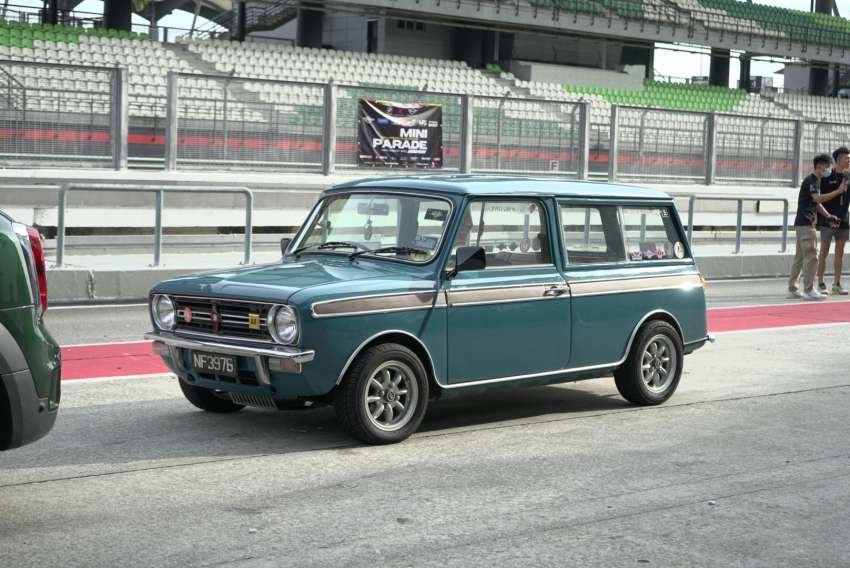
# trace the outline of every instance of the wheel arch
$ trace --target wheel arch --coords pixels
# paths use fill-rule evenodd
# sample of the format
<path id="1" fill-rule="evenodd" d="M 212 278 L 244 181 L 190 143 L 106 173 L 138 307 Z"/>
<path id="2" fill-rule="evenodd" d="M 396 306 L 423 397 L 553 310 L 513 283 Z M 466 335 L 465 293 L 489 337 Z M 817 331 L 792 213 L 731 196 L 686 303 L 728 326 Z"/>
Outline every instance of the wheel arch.
<path id="1" fill-rule="evenodd" d="M 384 330 L 369 337 L 356 348 L 346 362 L 335 383 L 335 388 L 341 384 L 354 361 L 364 352 L 375 345 L 386 343 L 395 343 L 405 346 L 417 355 L 425 368 L 429 384 L 429 390 L 432 396 L 439 396 L 442 392 L 442 387 L 437 380 L 435 366 L 429 350 L 421 340 L 410 332 L 399 330 Z"/>
<path id="2" fill-rule="evenodd" d="M 680 342 L 684 345 L 685 341 L 683 330 L 677 318 L 671 312 L 661 309 L 657 309 L 647 313 L 643 317 L 635 326 L 630 337 L 624 353 L 617 365 L 622 365 L 628 358 L 634 345 L 634 341 L 641 329 L 647 325 L 655 321 L 663 321 L 671 325 L 676 331 L 680 338 Z"/>

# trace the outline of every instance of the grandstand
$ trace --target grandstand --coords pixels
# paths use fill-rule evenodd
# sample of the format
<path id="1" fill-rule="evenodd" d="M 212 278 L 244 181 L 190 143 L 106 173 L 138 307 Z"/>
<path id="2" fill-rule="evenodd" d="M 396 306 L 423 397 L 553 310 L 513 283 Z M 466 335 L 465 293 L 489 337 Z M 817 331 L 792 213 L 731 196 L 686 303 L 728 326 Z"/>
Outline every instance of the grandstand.
<path id="1" fill-rule="evenodd" d="M 794 58 L 798 42 L 846 48 L 850 25 L 844 18 L 726 0 L 519 0 L 508 10 L 498 2 L 482 2 L 481 19 L 495 6 L 505 23 L 520 22 L 528 8 L 553 19 L 545 23 L 553 30 L 565 22 L 582 25 L 581 17 L 607 18 L 606 50 L 631 57 L 631 72 L 600 58 L 592 75 L 559 56 L 549 62 L 528 29 L 487 35 L 439 22 L 444 2 L 429 8 L 428 37 L 453 41 L 455 58 L 423 36 L 403 35 L 387 16 L 379 52 L 334 47 L 350 44 L 350 25 L 359 25 L 364 16 L 328 13 L 320 47 L 257 40 L 243 42 L 185 37 L 175 43 L 158 42 L 138 32 L 0 20 L 0 71 L 4 76 L 0 120 L 0 158 L 8 167 L 25 163 L 107 165 L 120 144 L 114 139 L 116 96 L 127 94 L 128 158 L 132 166 L 160 167 L 167 155 L 168 120 L 178 122 L 172 167 L 199 167 L 322 170 L 327 133 L 326 84 L 334 83 L 336 167 L 356 168 L 354 115 L 359 97 L 443 104 L 445 168 L 465 170 L 581 174 L 581 138 L 588 136 L 586 175 L 609 174 L 612 148 L 617 147 L 621 176 L 653 177 L 649 167 L 629 167 L 665 155 L 679 165 L 673 176 L 696 181 L 708 177 L 708 130 L 720 155 L 745 157 L 744 163 L 765 165 L 775 160 L 783 177 L 793 170 L 797 121 L 810 126 L 801 144 L 806 147 L 845 136 L 839 124 L 850 117 L 850 100 L 786 93 L 751 93 L 721 85 L 696 85 L 652 80 L 651 57 L 623 43 L 629 34 L 614 25 L 615 19 L 690 27 L 689 42 L 705 31 L 703 41 L 714 49 L 713 30 L 786 41 L 771 48 Z M 473 148 L 468 166 L 461 163 L 463 97 L 470 97 Z M 514 55 L 495 52 L 470 56 L 467 34 L 511 50 Z M 575 38 L 579 59 L 591 57 L 593 29 Z M 176 83 L 174 108 L 168 113 L 168 76 Z M 540 56 L 549 67 L 540 73 L 520 71 L 537 66 L 533 58 Z M 425 5 L 402 2 L 409 18 Z M 612 106 L 620 107 L 618 131 L 612 131 Z M 421 41 L 415 56 L 406 44 L 416 37 Z M 126 84 L 117 87 L 118 69 L 126 69 Z M 291 13 L 307 21 L 309 9 Z M 650 77 L 635 82 L 635 70 Z M 582 105 L 587 107 L 587 124 L 582 124 Z M 450 9 L 469 7 L 463 0 Z M 338 38 L 326 30 L 343 30 Z M 289 10 L 296 4 L 281 2 Z"/>

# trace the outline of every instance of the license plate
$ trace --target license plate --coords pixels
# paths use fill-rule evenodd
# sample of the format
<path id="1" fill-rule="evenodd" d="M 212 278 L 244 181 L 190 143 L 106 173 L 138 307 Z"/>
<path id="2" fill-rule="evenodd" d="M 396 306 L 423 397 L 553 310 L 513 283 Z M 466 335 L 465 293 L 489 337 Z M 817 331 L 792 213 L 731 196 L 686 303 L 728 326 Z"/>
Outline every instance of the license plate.
<path id="1" fill-rule="evenodd" d="M 238 372 L 235 357 L 208 353 L 200 352 L 192 352 L 192 361 L 193 367 L 197 370 L 218 375 L 232 377 L 236 377 Z"/>

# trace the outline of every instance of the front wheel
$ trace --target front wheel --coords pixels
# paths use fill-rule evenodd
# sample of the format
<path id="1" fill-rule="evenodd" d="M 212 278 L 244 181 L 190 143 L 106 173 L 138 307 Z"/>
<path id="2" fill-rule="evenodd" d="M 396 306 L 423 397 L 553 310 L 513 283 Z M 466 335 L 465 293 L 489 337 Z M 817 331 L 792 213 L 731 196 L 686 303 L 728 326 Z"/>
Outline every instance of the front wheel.
<path id="1" fill-rule="evenodd" d="M 218 413 L 229 413 L 238 411 L 244 409 L 243 405 L 237 404 L 228 399 L 218 396 L 213 390 L 189 384 L 183 380 L 179 378 L 180 387 L 186 399 L 192 404 L 198 408 L 206 411 Z"/>
<path id="2" fill-rule="evenodd" d="M 402 345 L 389 343 L 374 346 L 360 356 L 348 371 L 337 393 L 334 405 L 339 422 L 353 437 L 370 444 L 385 444 L 401 442 L 417 430 L 425 414 L 429 395 L 426 371 L 416 354 Z"/>
<path id="3" fill-rule="evenodd" d="M 617 369 L 614 374 L 616 386 L 623 398 L 636 405 L 658 405 L 670 398 L 677 388 L 682 372 L 683 352 L 681 339 L 675 328 L 665 321 L 653 321 L 642 328 L 636 337 L 629 355 L 624 365 Z"/>

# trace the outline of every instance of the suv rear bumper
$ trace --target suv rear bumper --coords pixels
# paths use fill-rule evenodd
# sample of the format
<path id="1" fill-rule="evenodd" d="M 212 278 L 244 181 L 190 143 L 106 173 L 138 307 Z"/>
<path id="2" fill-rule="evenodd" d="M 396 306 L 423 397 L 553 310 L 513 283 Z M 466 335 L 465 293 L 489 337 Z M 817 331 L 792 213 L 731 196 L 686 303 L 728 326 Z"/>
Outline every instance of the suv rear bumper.
<path id="1" fill-rule="evenodd" d="M 8 411 L 7 417 L 0 414 L 0 450 L 12 449 L 35 441 L 46 435 L 53 428 L 58 412 L 57 408 L 50 410 L 47 398 L 38 398 L 33 379 L 29 370 L 24 370 L 0 376 L 0 409 Z"/>

